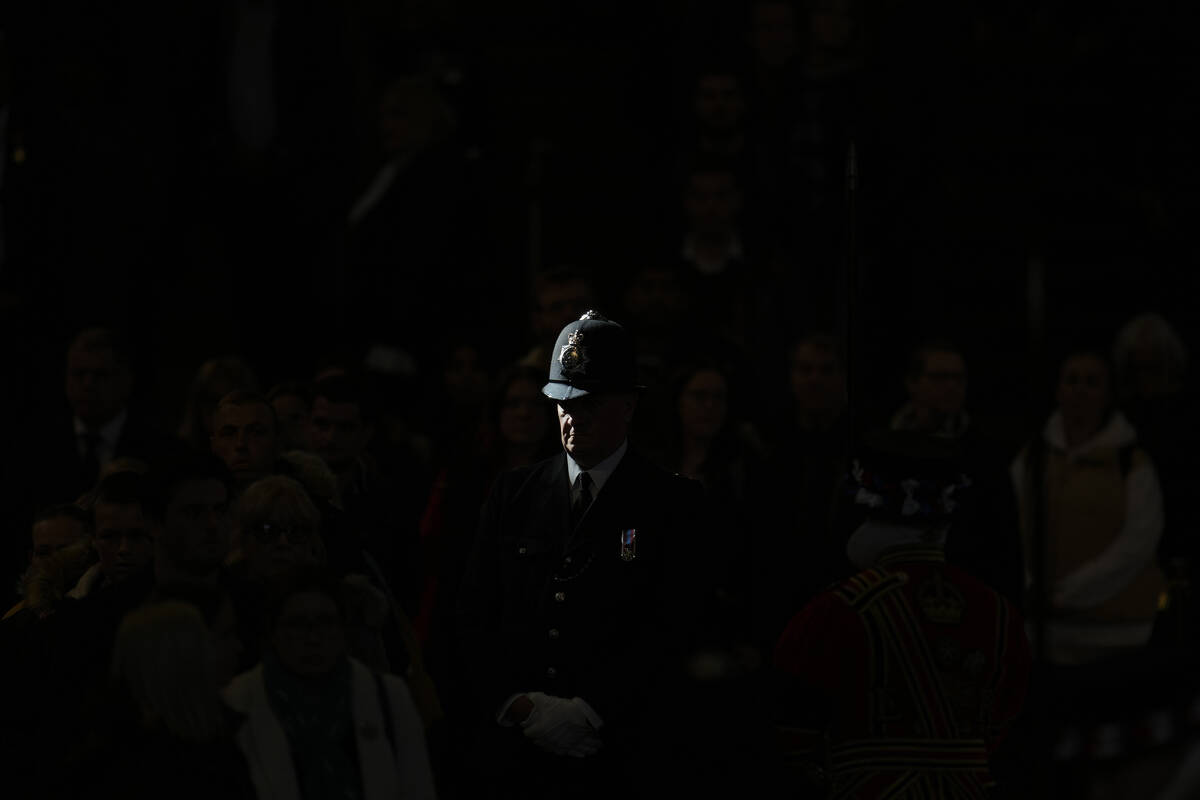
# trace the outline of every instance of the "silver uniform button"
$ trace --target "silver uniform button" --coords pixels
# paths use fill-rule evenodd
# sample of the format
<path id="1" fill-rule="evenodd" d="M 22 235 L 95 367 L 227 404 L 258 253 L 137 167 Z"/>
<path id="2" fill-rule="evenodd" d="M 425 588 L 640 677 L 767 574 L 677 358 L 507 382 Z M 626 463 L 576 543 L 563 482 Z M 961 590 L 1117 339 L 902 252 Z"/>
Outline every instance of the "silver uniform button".
<path id="1" fill-rule="evenodd" d="M 553 628 L 548 631 L 548 635 L 550 639 L 558 639 L 560 635 L 559 629 Z"/>
<path id="2" fill-rule="evenodd" d="M 560 591 L 555 593 L 554 598 L 556 602 L 565 602 L 566 598 L 565 592 Z"/>
<path id="3" fill-rule="evenodd" d="M 518 548 L 518 554 L 523 555 L 527 553 L 527 548 L 523 546 L 522 546 Z"/>
<path id="4" fill-rule="evenodd" d="M 557 676 L 557 672 L 556 668 L 552 667 L 548 667 L 545 673 L 548 678 L 554 678 Z"/>

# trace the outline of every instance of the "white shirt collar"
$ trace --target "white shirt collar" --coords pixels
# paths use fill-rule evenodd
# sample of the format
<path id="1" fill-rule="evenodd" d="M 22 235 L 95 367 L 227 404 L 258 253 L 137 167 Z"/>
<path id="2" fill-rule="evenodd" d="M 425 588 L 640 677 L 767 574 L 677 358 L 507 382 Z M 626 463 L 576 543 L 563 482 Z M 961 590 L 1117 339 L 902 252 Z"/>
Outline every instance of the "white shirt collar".
<path id="1" fill-rule="evenodd" d="M 77 436 L 85 436 L 90 432 L 95 433 L 102 442 L 109 445 L 115 445 L 128 416 L 128 409 L 124 409 L 106 423 L 92 432 L 79 417 L 74 417 L 74 428 Z"/>
<path id="2" fill-rule="evenodd" d="M 596 487 L 594 492 L 598 495 L 602 488 L 618 465 L 628 449 L 628 440 L 625 440 L 612 454 L 588 470 L 583 470 L 571 456 L 567 454 L 568 477 L 571 485 L 573 486 L 580 472 L 586 471 Z"/>
<path id="3" fill-rule="evenodd" d="M 99 440 L 97 444 L 97 458 L 104 465 L 113 458 L 116 446 L 128 416 L 128 409 L 124 409 L 106 423 L 93 431 L 90 431 L 87 425 L 77 417 L 73 419 L 78 448 L 81 456 L 85 454 L 86 446 L 84 438 L 90 432 L 95 434 Z"/>

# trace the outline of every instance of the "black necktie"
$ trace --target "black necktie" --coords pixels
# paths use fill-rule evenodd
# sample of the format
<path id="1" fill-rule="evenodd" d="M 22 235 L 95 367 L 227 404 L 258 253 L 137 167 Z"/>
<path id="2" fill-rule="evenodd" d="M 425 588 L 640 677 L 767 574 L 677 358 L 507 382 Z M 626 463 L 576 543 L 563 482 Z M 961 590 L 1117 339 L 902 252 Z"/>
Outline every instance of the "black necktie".
<path id="1" fill-rule="evenodd" d="M 580 472 L 576 479 L 573 493 L 572 508 L 572 518 L 573 528 L 577 528 L 593 499 L 593 481 L 586 472 Z"/>

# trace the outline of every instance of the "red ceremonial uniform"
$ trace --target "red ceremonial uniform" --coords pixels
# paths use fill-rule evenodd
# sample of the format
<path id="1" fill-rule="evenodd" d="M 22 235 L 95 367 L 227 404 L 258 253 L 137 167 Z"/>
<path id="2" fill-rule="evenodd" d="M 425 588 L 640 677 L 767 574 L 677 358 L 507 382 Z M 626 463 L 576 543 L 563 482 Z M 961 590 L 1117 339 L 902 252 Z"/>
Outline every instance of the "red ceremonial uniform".
<path id="1" fill-rule="evenodd" d="M 944 562 L 942 550 L 907 548 L 882 559 L 876 567 L 861 572 L 813 599 L 793 618 L 775 648 L 775 667 L 804 687 L 823 696 L 830 703 L 828 726 L 817 735 L 785 720 L 781 730 L 790 758 L 801 761 L 818 758 L 827 774 L 833 798 L 986 798 L 993 784 L 987 759 L 1020 709 L 1026 689 L 1031 657 L 1021 618 L 1006 600 L 975 578 Z"/>

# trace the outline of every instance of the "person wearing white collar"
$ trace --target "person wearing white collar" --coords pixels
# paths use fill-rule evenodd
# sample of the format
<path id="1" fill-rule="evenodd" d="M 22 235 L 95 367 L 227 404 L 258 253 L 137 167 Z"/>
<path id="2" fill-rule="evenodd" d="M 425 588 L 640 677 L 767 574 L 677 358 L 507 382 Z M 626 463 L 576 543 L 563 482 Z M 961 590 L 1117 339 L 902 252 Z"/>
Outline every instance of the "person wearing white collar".
<path id="1" fill-rule="evenodd" d="M 1026 548 L 1027 581 L 1032 591 L 1037 557 L 1045 558 L 1047 585 L 1046 658 L 1057 664 L 1079 664 L 1100 660 L 1147 644 L 1167 585 L 1156 558 L 1163 527 L 1163 503 L 1156 470 L 1149 456 L 1137 445 L 1136 431 L 1113 405 L 1110 369 L 1105 356 L 1098 351 L 1078 350 L 1062 360 L 1056 394 L 1058 406 L 1038 436 L 1013 461 L 1010 472 L 1018 499 Z M 1033 508 L 1038 491 L 1043 492 L 1044 551 L 1033 553 Z"/>
<path id="2" fill-rule="evenodd" d="M 105 329 L 96 328 L 82 331 L 68 349 L 64 389 L 73 414 L 73 423 L 79 457 L 89 471 L 88 477 L 94 482 L 98 470 L 113 458 L 128 417 L 127 405 L 132 387 L 132 376 L 127 355 L 113 333 Z"/>
<path id="3" fill-rule="evenodd" d="M 549 379 L 541 392 L 557 406 L 562 453 L 540 462 L 498 476 L 482 512 L 479 531 L 463 578 L 458 610 L 459 650 L 465 676 L 477 699 L 472 725 L 477 729 L 471 775 L 481 781 L 480 791 L 494 791 L 496 784 L 523 797 L 609 797 L 647 786 L 666 761 L 647 756 L 661 745 L 640 739 L 653 733 L 645 720 L 655 698 L 654 683 L 683 648 L 680 638 L 696 612 L 700 569 L 680 562 L 708 552 L 709 517 L 699 483 L 667 473 L 640 454 L 627 438 L 640 395 L 631 338 L 623 327 L 591 311 L 563 328 L 551 352 Z"/>

